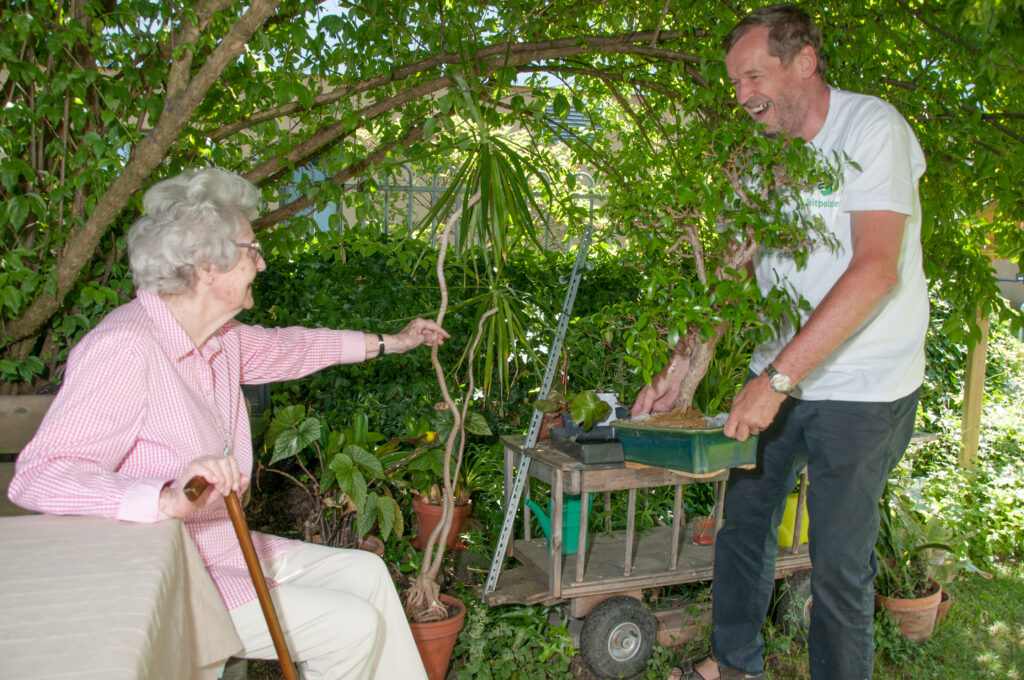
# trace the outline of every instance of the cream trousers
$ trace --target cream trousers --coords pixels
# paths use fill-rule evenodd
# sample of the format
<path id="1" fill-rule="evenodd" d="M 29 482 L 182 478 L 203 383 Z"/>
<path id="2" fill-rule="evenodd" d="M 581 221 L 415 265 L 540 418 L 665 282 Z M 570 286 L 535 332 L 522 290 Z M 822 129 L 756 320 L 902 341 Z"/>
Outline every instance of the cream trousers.
<path id="1" fill-rule="evenodd" d="M 292 658 L 304 680 L 425 680 L 426 674 L 393 582 L 383 561 L 371 552 L 305 544 L 261 563 L 266 577 L 281 584 L 270 592 Z M 277 655 L 258 599 L 229 611 L 236 629 L 245 647 L 243 656 L 252 659 L 275 659 Z"/>

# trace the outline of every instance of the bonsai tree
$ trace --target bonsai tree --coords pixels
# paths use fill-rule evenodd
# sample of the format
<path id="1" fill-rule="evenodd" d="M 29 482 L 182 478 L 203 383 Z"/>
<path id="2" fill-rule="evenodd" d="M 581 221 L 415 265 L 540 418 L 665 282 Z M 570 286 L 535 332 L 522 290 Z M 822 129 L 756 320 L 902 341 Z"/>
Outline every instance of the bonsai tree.
<path id="1" fill-rule="evenodd" d="M 688 410 L 724 336 L 739 337 L 749 347 L 774 334 L 782 325 L 799 323 L 797 311 L 807 303 L 777 289 L 763 296 L 750 274 L 753 257 L 760 247 L 788 254 L 799 263 L 811 247 L 833 247 L 820 224 L 801 216 L 802 191 L 815 186 L 828 192 L 837 182 L 836 171 L 801 140 L 771 140 L 753 132 L 746 123 L 717 118 L 664 127 L 636 117 L 629 127 L 620 127 L 616 134 L 625 135 L 624 148 L 633 148 L 614 168 L 623 179 L 613 185 L 606 210 L 610 221 L 620 224 L 633 260 L 646 271 L 646 284 L 640 300 L 619 306 L 608 316 L 619 319 L 619 331 L 627 351 L 625 358 L 647 383 L 665 364 L 673 351 L 689 359 L 675 408 Z M 719 405 L 728 400 L 737 385 L 717 384 L 706 401 Z M 673 111 L 667 103 L 646 112 L 647 118 L 672 117 Z"/>

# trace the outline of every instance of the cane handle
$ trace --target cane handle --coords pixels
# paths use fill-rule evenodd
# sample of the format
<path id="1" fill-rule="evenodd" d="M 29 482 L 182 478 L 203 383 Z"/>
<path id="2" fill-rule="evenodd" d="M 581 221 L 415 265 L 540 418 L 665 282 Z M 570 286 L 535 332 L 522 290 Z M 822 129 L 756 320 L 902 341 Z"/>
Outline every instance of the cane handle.
<path id="1" fill-rule="evenodd" d="M 195 476 L 187 483 L 183 489 L 183 492 L 187 499 L 194 502 L 200 497 L 209 485 L 209 482 L 201 476 Z"/>

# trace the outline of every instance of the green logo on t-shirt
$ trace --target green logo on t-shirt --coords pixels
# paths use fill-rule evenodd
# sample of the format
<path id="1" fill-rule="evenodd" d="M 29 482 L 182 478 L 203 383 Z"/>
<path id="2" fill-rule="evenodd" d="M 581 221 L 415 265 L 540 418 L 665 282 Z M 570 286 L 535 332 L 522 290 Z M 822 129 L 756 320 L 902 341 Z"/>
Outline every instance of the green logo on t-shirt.
<path id="1" fill-rule="evenodd" d="M 819 183 L 815 186 L 816 191 L 806 200 L 805 205 L 809 207 L 818 208 L 838 208 L 839 204 L 838 195 L 831 198 L 825 198 L 836 193 L 836 188 L 823 181 Z"/>

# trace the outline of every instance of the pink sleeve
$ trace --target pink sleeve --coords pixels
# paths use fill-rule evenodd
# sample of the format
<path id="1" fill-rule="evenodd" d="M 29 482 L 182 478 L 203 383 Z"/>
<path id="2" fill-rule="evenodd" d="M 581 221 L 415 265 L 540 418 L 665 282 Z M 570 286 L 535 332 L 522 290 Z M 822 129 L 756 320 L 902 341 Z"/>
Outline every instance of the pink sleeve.
<path id="1" fill-rule="evenodd" d="M 147 378 L 142 361 L 114 334 L 95 333 L 84 338 L 72 352 L 63 384 L 34 437 L 18 457 L 15 475 L 9 487 L 9 498 L 20 506 L 43 513 L 87 515 L 150 523 L 160 518 L 152 493 L 139 486 L 143 481 L 116 472 L 135 442 L 147 407 Z M 130 499 L 130 507 L 121 508 L 125 499 Z"/>
<path id="2" fill-rule="evenodd" d="M 302 327 L 268 328 L 238 324 L 230 328 L 232 332 L 238 333 L 241 346 L 242 371 L 241 382 L 245 384 L 255 384 L 297 379 L 332 365 L 356 363 L 366 360 L 365 334 L 359 331 L 306 328 Z"/>

